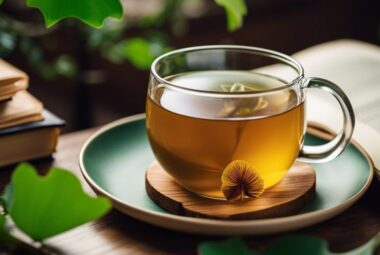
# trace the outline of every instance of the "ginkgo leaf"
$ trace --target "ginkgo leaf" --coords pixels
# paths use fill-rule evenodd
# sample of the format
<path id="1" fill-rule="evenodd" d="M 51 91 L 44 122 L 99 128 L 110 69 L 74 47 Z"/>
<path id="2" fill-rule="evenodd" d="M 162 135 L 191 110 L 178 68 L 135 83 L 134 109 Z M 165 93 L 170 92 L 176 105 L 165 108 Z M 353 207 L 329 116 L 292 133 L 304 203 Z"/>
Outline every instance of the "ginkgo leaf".
<path id="1" fill-rule="evenodd" d="M 39 9 L 42 13 L 44 17 L 46 26 L 49 27 L 53 25 L 59 21 L 65 18 L 71 17 L 79 19 L 87 24 L 97 28 L 103 27 L 104 21 L 107 17 L 112 17 L 117 19 L 121 19 L 123 15 L 123 9 L 120 0 L 27 0 L 27 5 L 30 7 L 34 7 Z"/>
<path id="2" fill-rule="evenodd" d="M 241 239 L 236 237 L 232 237 L 234 238 L 230 238 L 223 241 L 215 242 L 204 242 L 199 245 L 198 250 L 198 254 L 201 255 L 233 255 L 237 254 L 242 255 L 252 255 L 251 251 Z"/>
<path id="3" fill-rule="evenodd" d="M 228 28 L 231 31 L 235 30 L 241 27 L 243 23 L 243 18 L 247 13 L 247 9 L 246 5 L 245 0 L 215 0 L 216 4 L 220 5 L 220 6 L 224 7 L 227 16 L 227 20 Z"/>
<path id="4" fill-rule="evenodd" d="M 310 236 L 294 235 L 285 236 L 276 241 L 269 247 L 263 251 L 258 251 L 250 250 L 246 244 L 240 238 L 232 238 L 217 242 L 204 242 L 199 245 L 198 250 L 200 255 L 233 255 L 237 254 L 252 255 L 292 255 L 296 254 L 319 255 L 372 255 L 380 246 L 380 233 L 363 245 L 353 250 L 341 253 L 337 253 L 331 252 L 328 248 L 328 243 L 320 238 Z"/>
<path id="5" fill-rule="evenodd" d="M 109 200 L 102 197 L 96 198 L 90 196 L 84 192 L 77 177 L 69 171 L 57 168 L 52 168 L 48 174 L 44 177 L 38 175 L 35 169 L 30 165 L 25 163 L 19 165 L 14 172 L 10 183 L 7 187 L 3 196 L 6 209 L 9 214 L 18 228 L 35 240 L 40 241 L 44 239 L 55 235 L 102 216 L 110 210 L 111 206 Z"/>

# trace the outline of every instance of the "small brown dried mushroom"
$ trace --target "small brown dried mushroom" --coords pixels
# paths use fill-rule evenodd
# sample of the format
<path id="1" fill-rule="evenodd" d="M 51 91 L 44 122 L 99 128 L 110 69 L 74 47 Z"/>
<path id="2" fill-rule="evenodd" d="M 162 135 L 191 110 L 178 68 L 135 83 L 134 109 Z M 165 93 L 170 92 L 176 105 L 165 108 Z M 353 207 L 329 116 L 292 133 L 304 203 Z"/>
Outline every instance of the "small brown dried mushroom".
<path id="1" fill-rule="evenodd" d="M 263 193 L 264 189 L 264 181 L 254 168 L 246 161 L 242 160 L 235 160 L 228 164 L 224 170 L 221 178 L 222 184 L 221 188 L 224 195 L 227 200 L 242 200 L 246 197 L 259 197 Z"/>

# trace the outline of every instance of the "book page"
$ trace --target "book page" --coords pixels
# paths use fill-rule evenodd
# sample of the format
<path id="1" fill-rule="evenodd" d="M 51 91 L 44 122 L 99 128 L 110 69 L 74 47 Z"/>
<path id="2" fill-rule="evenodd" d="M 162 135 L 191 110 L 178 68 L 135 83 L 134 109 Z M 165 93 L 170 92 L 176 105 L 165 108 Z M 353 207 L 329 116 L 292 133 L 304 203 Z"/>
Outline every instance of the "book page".
<path id="1" fill-rule="evenodd" d="M 20 91 L 15 94 L 12 99 L 5 102 L 0 102 L 0 128 L 4 128 L 23 124 L 35 121 L 39 121 L 43 119 L 42 113 L 43 109 L 43 104 L 38 100 L 26 91 Z"/>
<path id="2" fill-rule="evenodd" d="M 354 108 L 357 120 L 365 123 L 380 132 L 380 47 L 362 42 L 351 40 L 339 40 L 315 46 L 297 53 L 293 56 L 304 66 L 306 77 L 318 77 L 327 79 L 335 83 L 343 89 L 348 96 Z M 310 97 L 317 97 L 320 104 L 334 104 L 327 96 L 317 92 L 312 93 L 319 93 Z"/>
<path id="3" fill-rule="evenodd" d="M 27 74 L 8 63 L 0 58 L 0 101 L 6 100 L 11 98 L 15 93 L 19 91 L 24 90 L 28 87 L 28 78 Z"/>
<path id="4" fill-rule="evenodd" d="M 353 106 L 356 118 L 356 122 L 353 137 L 368 153 L 373 161 L 378 173 L 377 173 L 380 180 L 380 80 L 380 47 L 362 42 L 351 40 L 340 40 L 318 45 L 302 51 L 295 54 L 294 57 L 304 66 L 306 77 L 318 77 L 330 80 L 340 86 L 348 96 Z M 340 132 L 342 127 L 343 119 L 341 110 L 335 99 L 327 93 L 316 89 L 312 89 L 307 92 L 307 114 L 308 120 L 316 121 L 325 125 L 335 132 Z"/>

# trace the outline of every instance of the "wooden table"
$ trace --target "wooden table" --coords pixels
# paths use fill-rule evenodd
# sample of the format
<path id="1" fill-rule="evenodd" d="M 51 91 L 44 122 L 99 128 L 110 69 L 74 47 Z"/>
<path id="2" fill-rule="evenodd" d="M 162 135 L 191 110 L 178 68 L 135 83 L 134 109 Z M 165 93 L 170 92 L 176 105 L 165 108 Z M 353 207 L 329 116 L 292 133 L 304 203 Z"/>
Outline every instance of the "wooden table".
<path id="1" fill-rule="evenodd" d="M 109 255 L 120 254 L 196 254 L 198 244 L 203 241 L 224 239 L 222 237 L 204 236 L 187 234 L 163 229 L 141 222 L 114 210 L 102 219 L 89 223 L 47 240 L 46 244 L 53 247 L 61 254 L 105 254 Z M 352 207 L 337 217 L 318 225 L 304 229 L 294 233 L 318 236 L 328 241 L 331 250 L 338 252 L 350 250 L 364 243 L 380 231 L 380 208 L 379 204 L 380 192 L 379 180 L 374 179 L 372 185 L 364 196 Z M 63 135 L 60 139 L 57 152 L 54 160 L 46 161 L 35 164 L 43 174 L 52 166 L 57 166 L 72 170 L 81 180 L 86 191 L 92 192 L 80 173 L 78 163 L 80 149 L 86 140 L 94 133 L 95 129 Z M 256 237 L 243 237 L 250 247 L 258 249 L 265 248 L 279 236 Z M 2 188 L 9 179 L 11 169 L 0 172 L 0 184 Z"/>

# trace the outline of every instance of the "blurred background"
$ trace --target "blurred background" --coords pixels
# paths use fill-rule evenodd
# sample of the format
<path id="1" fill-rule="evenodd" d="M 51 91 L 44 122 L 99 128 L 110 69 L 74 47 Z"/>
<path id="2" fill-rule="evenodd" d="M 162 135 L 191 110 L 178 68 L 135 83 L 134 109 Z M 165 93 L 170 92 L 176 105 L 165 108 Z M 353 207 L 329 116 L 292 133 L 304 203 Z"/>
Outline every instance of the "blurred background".
<path id="1" fill-rule="evenodd" d="M 63 132 L 67 132 L 104 124 L 127 115 L 144 112 L 146 91 L 149 77 L 149 67 L 154 58 L 163 53 L 172 49 L 190 46 L 210 44 L 239 44 L 269 48 L 289 54 L 320 43 L 337 39 L 352 38 L 380 45 L 380 0 L 247 0 L 248 14 L 245 18 L 243 27 L 235 32 L 228 32 L 224 9 L 215 5 L 212 0 L 127 0 L 124 7 L 125 18 L 120 22 L 109 19 L 103 29 L 94 29 L 74 19 L 65 20 L 49 29 L 45 28 L 40 11 L 25 6 L 25 0 L 4 1 L 0 9 L 0 56 L 29 74 L 30 78 L 30 91 L 49 109 L 68 122 Z"/>

